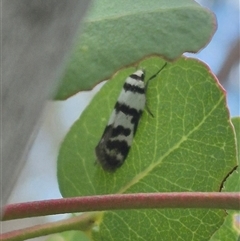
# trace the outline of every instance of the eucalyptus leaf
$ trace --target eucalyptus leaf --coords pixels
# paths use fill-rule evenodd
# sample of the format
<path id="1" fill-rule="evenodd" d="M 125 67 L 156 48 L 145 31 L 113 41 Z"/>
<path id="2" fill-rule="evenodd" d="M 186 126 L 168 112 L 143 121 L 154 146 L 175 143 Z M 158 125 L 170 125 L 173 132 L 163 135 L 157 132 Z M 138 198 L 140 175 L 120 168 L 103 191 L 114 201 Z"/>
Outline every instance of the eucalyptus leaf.
<path id="1" fill-rule="evenodd" d="M 240 227 L 239 223 L 240 217 L 240 211 L 227 210 L 228 215 L 225 220 L 224 223 L 219 230 L 215 233 L 211 239 L 211 241 L 226 240 L 239 241 L 240 237 Z M 239 196 L 240 194 L 240 172 L 239 167 L 231 173 L 227 179 L 224 184 L 223 191 L 228 192 L 239 192 Z M 237 145 L 238 156 L 238 160 L 239 162 L 240 152 L 240 117 L 236 117 L 231 119 L 234 126 L 235 130 Z M 239 210 L 240 208 L 240 202 L 239 204 Z"/>
<path id="2" fill-rule="evenodd" d="M 202 191 L 219 191 L 225 177 L 230 173 L 237 163 L 236 157 L 235 138 L 226 103 L 226 96 L 225 92 L 207 66 L 198 60 L 182 57 L 173 63 L 169 63 L 150 83 L 147 90 L 147 104 L 154 116 L 153 117 L 145 110 L 141 119 L 129 154 L 122 167 L 113 173 L 104 171 L 96 161 L 94 150 L 101 137 L 122 87 L 127 76 L 135 71 L 136 67 L 146 69 L 146 80 L 160 69 L 166 61 L 158 57 L 150 57 L 137 64 L 137 66 L 124 69 L 116 73 L 110 81 L 105 84 L 67 134 L 61 146 L 58 159 L 58 181 L 62 196 L 67 197 L 118 193 Z M 208 240 L 212 235 L 223 223 L 226 213 L 220 210 L 180 209 L 168 209 L 162 210 L 152 209 L 148 210 L 109 211 L 103 212 L 103 217 L 99 227 L 99 232 L 93 232 L 94 239 L 100 240 Z"/>
<path id="3" fill-rule="evenodd" d="M 90 89 L 100 81 L 108 78 L 121 67 L 130 65 L 147 55 L 156 54 L 163 56 L 167 59 L 173 60 L 185 52 L 196 52 L 203 48 L 210 40 L 216 29 L 216 20 L 213 13 L 191 0 L 151 0 L 151 4 L 147 1 L 141 0 L 116 1 L 110 0 L 99 0 L 94 2 L 86 19 L 83 30 L 70 57 L 69 62 L 62 80 L 56 93 L 55 99 L 62 100 L 67 98 L 82 90 Z"/>
<path id="4" fill-rule="evenodd" d="M 66 231 L 61 233 L 60 233 L 49 236 L 46 240 L 47 241 L 88 241 L 90 240 L 83 232 L 79 231 Z"/>

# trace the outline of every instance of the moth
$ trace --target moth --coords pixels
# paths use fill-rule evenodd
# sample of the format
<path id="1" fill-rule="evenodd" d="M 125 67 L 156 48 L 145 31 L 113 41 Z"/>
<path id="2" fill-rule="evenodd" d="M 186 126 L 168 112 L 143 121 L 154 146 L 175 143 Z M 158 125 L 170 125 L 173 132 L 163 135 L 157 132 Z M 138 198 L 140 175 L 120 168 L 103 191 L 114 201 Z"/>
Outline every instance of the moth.
<path id="1" fill-rule="evenodd" d="M 146 104 L 146 91 L 149 80 L 153 79 L 165 66 L 166 62 L 165 65 L 154 75 L 149 79 L 145 86 L 144 80 L 145 74 L 144 70 L 138 70 L 132 74 L 126 79 L 120 94 L 115 105 L 107 125 L 98 144 L 95 149 L 95 153 L 98 161 L 104 170 L 109 171 L 114 171 L 121 166 L 124 162 L 128 154 L 133 141 L 134 136 L 136 132 L 138 124 Z M 148 112 L 152 115 L 149 109 Z"/>

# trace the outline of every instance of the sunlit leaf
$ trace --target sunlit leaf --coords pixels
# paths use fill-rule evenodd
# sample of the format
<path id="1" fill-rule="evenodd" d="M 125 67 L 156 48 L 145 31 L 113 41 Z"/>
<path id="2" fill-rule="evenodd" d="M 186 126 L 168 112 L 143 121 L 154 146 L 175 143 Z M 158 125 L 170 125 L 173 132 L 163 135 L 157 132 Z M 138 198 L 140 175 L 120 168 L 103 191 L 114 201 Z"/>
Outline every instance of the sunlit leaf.
<path id="1" fill-rule="evenodd" d="M 239 241 L 240 237 L 240 212 L 238 211 L 229 210 L 227 211 L 228 215 L 225 220 L 223 225 L 221 227 L 214 235 L 211 240 L 212 241 L 225 240 Z M 228 192 L 239 192 L 239 196 L 240 194 L 240 173 L 239 166 L 227 179 L 224 185 L 223 191 Z M 238 162 L 240 159 L 240 117 L 236 117 L 231 119 L 234 126 L 236 135 L 238 154 Z M 239 202 L 239 206 L 240 208 L 240 204 Z"/>
<path id="2" fill-rule="evenodd" d="M 58 179 L 61 192 L 64 197 L 117 193 L 162 192 L 185 191 L 219 191 L 223 180 L 236 165 L 236 153 L 234 133 L 229 117 L 229 112 L 226 106 L 226 97 L 224 91 L 206 65 L 195 59 L 181 58 L 173 63 L 168 63 L 155 79 L 151 80 L 147 93 L 147 104 L 154 116 L 153 118 L 147 111 L 143 113 L 131 150 L 124 164 L 114 173 L 110 173 L 103 170 L 100 165 L 95 164 L 96 158 L 94 152 L 95 147 L 99 141 L 126 77 L 135 71 L 135 67 L 124 69 L 118 72 L 100 91 L 72 127 L 62 143 L 58 159 Z M 101 240 L 208 240 L 212 235 L 223 223 L 226 212 L 219 210 L 181 210 L 175 209 L 155 210 L 146 210 L 110 211 L 104 212 L 99 232 L 94 232 L 94 239 Z M 146 80 L 164 65 L 165 61 L 157 57 L 151 57 L 138 64 L 138 68 L 144 68 L 147 74 Z"/>

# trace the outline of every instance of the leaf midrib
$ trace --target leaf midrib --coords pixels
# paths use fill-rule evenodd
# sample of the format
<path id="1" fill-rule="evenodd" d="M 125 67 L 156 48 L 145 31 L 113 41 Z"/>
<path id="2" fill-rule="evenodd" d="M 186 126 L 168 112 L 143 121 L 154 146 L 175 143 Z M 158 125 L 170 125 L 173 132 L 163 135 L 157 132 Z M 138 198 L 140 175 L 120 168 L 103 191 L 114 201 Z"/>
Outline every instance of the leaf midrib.
<path id="1" fill-rule="evenodd" d="M 121 194 L 124 193 L 130 188 L 137 183 L 146 176 L 157 166 L 161 164 L 164 159 L 165 158 L 178 148 L 181 144 L 188 140 L 188 137 L 194 132 L 200 128 L 202 124 L 204 124 L 206 120 L 212 113 L 221 103 L 222 99 L 223 101 L 224 96 L 221 96 L 221 97 L 217 103 L 211 110 L 202 120 L 201 122 L 186 135 L 182 136 L 182 138 L 171 148 L 161 157 L 160 156 L 159 160 L 154 163 L 153 163 L 150 165 L 144 170 L 134 177 L 130 182 L 120 189 L 117 193 Z"/>

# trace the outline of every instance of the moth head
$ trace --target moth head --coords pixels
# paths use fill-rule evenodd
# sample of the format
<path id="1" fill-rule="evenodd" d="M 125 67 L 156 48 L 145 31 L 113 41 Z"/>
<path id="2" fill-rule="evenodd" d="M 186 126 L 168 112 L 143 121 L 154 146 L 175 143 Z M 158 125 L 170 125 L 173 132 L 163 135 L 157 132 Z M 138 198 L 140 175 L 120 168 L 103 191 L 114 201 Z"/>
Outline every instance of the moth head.
<path id="1" fill-rule="evenodd" d="M 144 81 L 145 73 L 145 71 L 141 69 L 138 70 L 131 75 L 129 76 L 132 78 L 136 80 Z"/>

